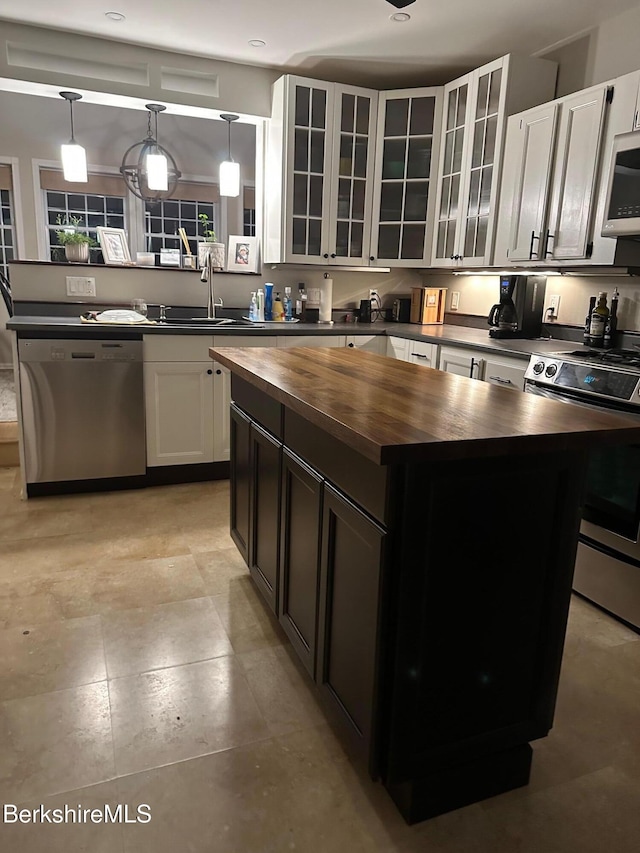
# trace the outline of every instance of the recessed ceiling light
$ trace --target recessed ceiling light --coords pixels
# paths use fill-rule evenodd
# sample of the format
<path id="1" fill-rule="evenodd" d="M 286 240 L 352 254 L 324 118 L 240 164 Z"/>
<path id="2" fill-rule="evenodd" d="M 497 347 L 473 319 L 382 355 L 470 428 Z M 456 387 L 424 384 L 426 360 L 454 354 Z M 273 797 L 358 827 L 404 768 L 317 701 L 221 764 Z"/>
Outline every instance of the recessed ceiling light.
<path id="1" fill-rule="evenodd" d="M 248 44 L 253 47 L 261 47 L 266 46 L 266 42 L 260 39 L 252 39 L 248 41 Z"/>
<path id="2" fill-rule="evenodd" d="M 104 14 L 110 20 L 116 22 L 120 22 L 125 20 L 125 15 L 121 13 L 114 11 L 109 11 Z"/>
<path id="3" fill-rule="evenodd" d="M 410 14 L 402 12 L 398 12 L 391 15 L 389 20 L 396 22 L 405 22 L 411 19 Z"/>

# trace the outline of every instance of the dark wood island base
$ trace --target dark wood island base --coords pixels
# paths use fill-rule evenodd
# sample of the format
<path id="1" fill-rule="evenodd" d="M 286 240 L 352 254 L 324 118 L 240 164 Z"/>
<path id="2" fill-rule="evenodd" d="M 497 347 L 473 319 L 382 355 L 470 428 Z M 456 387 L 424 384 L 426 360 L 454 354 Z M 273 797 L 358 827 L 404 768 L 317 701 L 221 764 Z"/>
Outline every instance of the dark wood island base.
<path id="1" fill-rule="evenodd" d="M 552 725 L 571 590 L 587 451 L 593 443 L 639 441 L 640 429 L 626 419 L 569 406 L 355 350 L 262 350 L 221 348 L 210 353 L 232 371 L 231 532 L 265 601 L 277 616 L 324 701 L 350 743 L 365 757 L 371 776 L 380 779 L 410 824 L 528 783 L 532 754 L 530 741 L 546 736 Z"/>

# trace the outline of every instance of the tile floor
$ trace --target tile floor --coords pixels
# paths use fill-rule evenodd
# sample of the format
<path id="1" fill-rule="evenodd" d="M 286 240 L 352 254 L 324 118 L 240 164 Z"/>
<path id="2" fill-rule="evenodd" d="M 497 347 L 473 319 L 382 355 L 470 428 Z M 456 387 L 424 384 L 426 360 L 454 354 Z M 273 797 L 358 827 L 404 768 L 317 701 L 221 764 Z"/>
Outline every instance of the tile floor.
<path id="1" fill-rule="evenodd" d="M 0 802 L 34 807 L 151 805 L 151 823 L 122 825 L 0 825 L 1 853 L 142 853 L 276 853 L 293 850 L 315 853 L 390 851 L 441 853 L 633 853 L 640 845 L 640 638 L 578 598 L 573 602 L 554 731 L 536 745 L 531 786 L 407 828 L 381 786 L 370 782 L 361 768 L 350 763 L 325 721 L 282 632 L 263 606 L 227 533 L 228 483 L 222 482 L 93 495 L 19 501 L 15 469 L 0 469 Z"/>

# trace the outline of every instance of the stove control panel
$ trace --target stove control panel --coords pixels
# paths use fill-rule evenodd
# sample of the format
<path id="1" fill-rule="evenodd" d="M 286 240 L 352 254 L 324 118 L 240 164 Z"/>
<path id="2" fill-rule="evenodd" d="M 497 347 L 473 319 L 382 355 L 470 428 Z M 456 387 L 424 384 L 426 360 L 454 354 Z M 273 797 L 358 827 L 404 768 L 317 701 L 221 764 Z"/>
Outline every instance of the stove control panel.
<path id="1" fill-rule="evenodd" d="M 640 369 L 629 367 L 623 368 L 617 365 L 604 364 L 600 361 L 594 364 L 586 360 L 572 359 L 532 355 L 525 374 L 525 379 L 528 385 L 546 386 L 550 389 L 548 396 L 553 396 L 552 388 L 558 392 L 567 391 L 573 396 L 586 398 L 595 397 L 620 403 L 627 403 L 635 407 L 640 405 Z"/>

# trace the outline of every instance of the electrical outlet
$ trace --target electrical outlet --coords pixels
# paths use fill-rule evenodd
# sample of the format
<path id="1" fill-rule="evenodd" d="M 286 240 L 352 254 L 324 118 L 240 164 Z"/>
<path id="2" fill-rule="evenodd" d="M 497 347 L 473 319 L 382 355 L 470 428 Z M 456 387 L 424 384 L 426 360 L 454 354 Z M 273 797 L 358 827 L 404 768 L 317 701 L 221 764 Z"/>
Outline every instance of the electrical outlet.
<path id="1" fill-rule="evenodd" d="M 380 299 L 378 291 L 374 289 L 370 289 L 369 292 L 369 299 L 371 300 L 376 299 Z"/>
<path id="2" fill-rule="evenodd" d="M 451 310 L 458 310 L 459 306 L 460 294 L 459 292 L 452 292 L 451 297 Z"/>
<path id="3" fill-rule="evenodd" d="M 549 301 L 548 308 L 551 309 L 551 314 L 554 318 L 558 318 L 560 299 L 560 295 L 556 294 L 557 295 L 551 295 Z"/>

